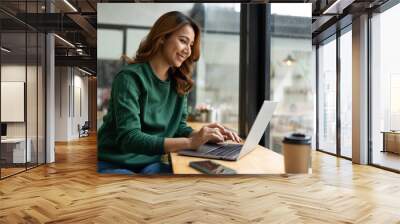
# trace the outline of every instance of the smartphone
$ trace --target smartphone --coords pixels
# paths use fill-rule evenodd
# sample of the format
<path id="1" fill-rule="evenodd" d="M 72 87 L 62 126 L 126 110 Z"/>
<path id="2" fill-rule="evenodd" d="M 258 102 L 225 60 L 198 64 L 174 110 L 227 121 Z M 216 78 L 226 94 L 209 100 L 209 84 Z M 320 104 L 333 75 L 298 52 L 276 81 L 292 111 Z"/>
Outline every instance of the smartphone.
<path id="1" fill-rule="evenodd" d="M 208 174 L 237 174 L 235 170 L 232 169 L 222 165 L 210 160 L 205 160 L 203 161 L 193 161 L 189 163 L 189 166 L 203 173 Z"/>

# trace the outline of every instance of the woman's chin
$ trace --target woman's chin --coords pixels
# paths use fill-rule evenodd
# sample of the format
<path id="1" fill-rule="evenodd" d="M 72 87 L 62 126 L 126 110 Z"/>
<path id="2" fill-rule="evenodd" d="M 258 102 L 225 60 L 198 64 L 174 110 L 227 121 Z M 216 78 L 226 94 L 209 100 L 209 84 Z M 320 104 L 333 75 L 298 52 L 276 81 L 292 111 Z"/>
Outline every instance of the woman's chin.
<path id="1" fill-rule="evenodd" d="M 179 68 L 182 64 L 184 62 L 175 62 L 174 65 L 175 67 Z"/>

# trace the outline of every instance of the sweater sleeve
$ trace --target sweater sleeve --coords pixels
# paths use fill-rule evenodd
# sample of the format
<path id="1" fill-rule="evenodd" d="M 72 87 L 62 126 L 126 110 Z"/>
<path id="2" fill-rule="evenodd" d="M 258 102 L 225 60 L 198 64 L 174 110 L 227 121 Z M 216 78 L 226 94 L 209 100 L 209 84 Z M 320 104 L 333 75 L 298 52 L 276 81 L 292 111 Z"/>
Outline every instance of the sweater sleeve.
<path id="1" fill-rule="evenodd" d="M 138 79 L 132 78 L 137 74 L 129 74 L 128 71 L 124 71 L 117 75 L 113 82 L 112 90 L 113 108 L 117 131 L 117 135 L 116 139 L 117 143 L 123 152 L 130 152 L 139 154 L 154 155 L 159 155 L 164 153 L 164 138 L 157 136 L 147 134 L 141 131 L 140 110 L 140 86 Z"/>
<path id="2" fill-rule="evenodd" d="M 174 136 L 175 137 L 188 137 L 193 131 L 193 129 L 189 126 L 187 124 L 188 113 L 187 108 L 187 95 L 185 95 L 184 98 L 182 108 L 183 106 L 183 111 L 179 124 L 178 128 Z"/>

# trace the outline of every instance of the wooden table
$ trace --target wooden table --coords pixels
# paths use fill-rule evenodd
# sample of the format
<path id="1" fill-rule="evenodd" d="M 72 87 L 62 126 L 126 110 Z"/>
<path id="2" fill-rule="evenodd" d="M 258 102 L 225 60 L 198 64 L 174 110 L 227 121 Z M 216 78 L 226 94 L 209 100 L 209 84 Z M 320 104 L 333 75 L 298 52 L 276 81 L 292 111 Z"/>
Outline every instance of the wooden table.
<path id="1" fill-rule="evenodd" d="M 283 174 L 284 172 L 283 156 L 268 149 L 258 146 L 257 148 L 237 161 L 212 160 L 233 169 L 239 174 Z M 189 162 L 194 161 L 205 160 L 209 160 L 205 158 L 200 158 L 184 156 L 177 155 L 177 153 L 171 153 L 171 159 L 173 171 L 174 174 L 202 174 L 189 166 Z"/>
<path id="2" fill-rule="evenodd" d="M 243 157 L 237 161 L 212 160 L 233 169 L 239 174 L 284 174 L 284 167 L 283 156 L 279 154 L 261 146 L 257 146 L 257 148 Z M 207 158 L 199 158 L 195 157 L 181 156 L 176 153 L 171 153 L 170 157 L 174 174 L 201 174 L 200 172 L 190 167 L 189 164 L 191 161 L 208 160 Z M 199 123 L 188 123 L 195 129 L 200 129 L 203 124 Z"/>

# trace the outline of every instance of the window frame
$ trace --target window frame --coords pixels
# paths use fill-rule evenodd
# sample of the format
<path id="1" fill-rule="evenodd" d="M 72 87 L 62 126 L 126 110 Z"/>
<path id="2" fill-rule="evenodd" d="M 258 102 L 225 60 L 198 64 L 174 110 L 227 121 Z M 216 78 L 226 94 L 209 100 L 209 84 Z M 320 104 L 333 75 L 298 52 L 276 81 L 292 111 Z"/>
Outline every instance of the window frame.
<path id="1" fill-rule="evenodd" d="M 374 14 L 381 14 L 395 6 L 400 4 L 399 0 L 388 0 L 383 4 L 376 8 L 372 10 L 368 11 L 368 29 L 367 33 L 368 43 L 368 67 L 367 71 L 368 75 L 368 106 L 367 104 L 368 110 L 368 128 L 367 133 L 368 131 L 368 138 L 367 136 L 368 142 L 368 165 L 379 168 L 385 170 L 397 173 L 400 173 L 400 170 L 395 169 L 385 166 L 373 163 L 373 141 L 372 118 L 372 96 L 373 92 L 372 83 L 372 53 L 373 55 L 372 48 L 372 19 L 374 18 Z"/>
<path id="2" fill-rule="evenodd" d="M 340 41 L 341 36 L 348 32 L 352 31 L 351 27 L 352 23 L 350 23 L 339 29 L 334 33 L 321 40 L 314 44 L 316 47 L 316 55 L 315 59 L 316 69 L 316 92 L 317 90 L 316 99 L 316 151 L 322 152 L 331 155 L 348 160 L 352 161 L 352 158 L 342 155 L 341 150 L 341 118 L 340 116 L 341 110 L 340 106 L 341 102 L 341 91 L 340 87 L 341 83 L 341 71 L 340 62 L 341 58 L 340 51 Z M 322 44 L 326 44 L 332 41 L 336 41 L 336 62 L 335 60 L 336 66 L 336 152 L 332 153 L 320 148 L 319 145 L 319 132 L 320 128 L 319 123 L 320 116 L 319 115 L 319 93 L 318 95 L 320 81 L 319 66 L 319 49 Z"/>

